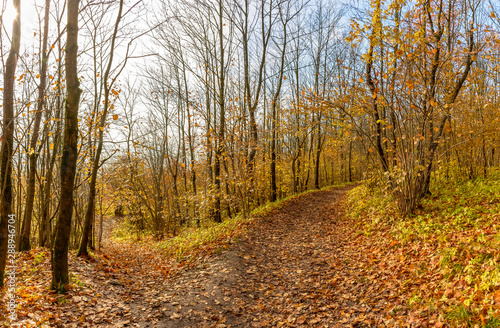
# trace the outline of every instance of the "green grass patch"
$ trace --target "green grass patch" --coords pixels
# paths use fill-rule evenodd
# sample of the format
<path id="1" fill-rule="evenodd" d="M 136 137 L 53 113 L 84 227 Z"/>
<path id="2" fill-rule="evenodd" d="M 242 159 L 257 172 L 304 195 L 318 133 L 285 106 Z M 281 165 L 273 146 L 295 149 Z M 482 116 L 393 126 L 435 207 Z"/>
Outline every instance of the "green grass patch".
<path id="1" fill-rule="evenodd" d="M 499 319 L 496 317 L 492 317 L 491 319 L 490 317 L 484 325 L 483 328 L 500 328 L 500 319 Z"/>
<path id="2" fill-rule="evenodd" d="M 471 327 L 472 323 L 471 314 L 466 307 L 462 305 L 458 305 L 451 308 L 449 312 L 447 313 L 446 317 L 452 324 L 457 325 L 464 325 L 464 323 L 467 327 Z"/>

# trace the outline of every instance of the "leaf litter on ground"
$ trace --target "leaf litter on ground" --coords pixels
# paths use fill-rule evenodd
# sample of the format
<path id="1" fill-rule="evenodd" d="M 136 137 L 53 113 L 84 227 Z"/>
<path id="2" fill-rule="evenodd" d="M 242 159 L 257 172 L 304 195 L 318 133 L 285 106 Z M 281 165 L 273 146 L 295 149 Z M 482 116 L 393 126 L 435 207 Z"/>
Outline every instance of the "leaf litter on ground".
<path id="1" fill-rule="evenodd" d="M 430 268 L 437 260 L 434 247 L 417 243 L 403 243 L 392 235 L 390 229 L 384 224 L 375 232 L 372 224 L 368 233 L 367 222 L 345 214 L 354 205 L 347 202 L 346 193 L 354 187 L 348 186 L 309 193 L 288 200 L 280 205 L 256 215 L 251 222 L 242 222 L 225 236 L 220 236 L 188 251 L 181 259 L 165 255 L 165 251 L 152 242 L 140 243 L 108 240 L 101 252 L 95 251 L 91 257 L 81 258 L 70 257 L 71 286 L 67 294 L 59 295 L 48 290 L 50 279 L 50 255 L 42 248 L 23 253 L 18 261 L 19 301 L 18 316 L 27 327 L 293 327 L 411 327 L 444 326 L 444 319 L 451 323 L 454 318 L 444 318 L 432 308 L 420 306 L 425 295 L 414 291 L 434 290 L 439 283 L 433 274 L 415 279 L 415 274 L 423 274 L 422 263 L 427 263 Z M 1 307 L 6 305 L 3 297 Z"/>

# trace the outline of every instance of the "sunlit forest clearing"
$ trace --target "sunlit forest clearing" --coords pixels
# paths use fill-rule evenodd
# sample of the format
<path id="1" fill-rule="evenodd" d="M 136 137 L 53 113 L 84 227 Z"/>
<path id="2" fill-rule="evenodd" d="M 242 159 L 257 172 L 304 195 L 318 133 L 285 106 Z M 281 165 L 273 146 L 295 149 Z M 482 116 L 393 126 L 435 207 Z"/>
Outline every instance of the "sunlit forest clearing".
<path id="1" fill-rule="evenodd" d="M 347 2 L 330 0 L 139 0 L 135 1 L 5 0 L 1 7 L 1 34 L 0 237 L 0 324 L 17 327 L 500 327 L 500 5 L 495 1 L 467 0 L 363 0 Z"/>

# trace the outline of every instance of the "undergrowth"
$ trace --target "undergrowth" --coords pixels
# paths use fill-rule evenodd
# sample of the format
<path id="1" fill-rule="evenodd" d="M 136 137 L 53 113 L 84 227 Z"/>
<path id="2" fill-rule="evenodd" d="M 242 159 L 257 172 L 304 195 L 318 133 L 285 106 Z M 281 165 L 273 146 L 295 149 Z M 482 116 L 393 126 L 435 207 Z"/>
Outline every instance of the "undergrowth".
<path id="1" fill-rule="evenodd" d="M 414 256 L 414 266 L 413 273 L 416 279 L 422 279 L 421 284 L 436 285 L 435 289 L 424 292 L 424 299 L 419 303 L 423 307 L 431 303 L 437 303 L 440 311 L 439 318 L 456 327 L 500 327 L 500 170 L 495 170 L 486 178 L 464 181 L 448 181 L 436 175 L 433 182 L 432 195 L 424 199 L 422 205 L 414 215 L 403 217 L 398 214 L 396 204 L 391 195 L 371 186 L 364 184 L 353 189 L 348 196 L 349 214 L 357 223 L 365 235 L 375 238 L 385 238 L 389 247 L 403 247 Z M 419 255 L 418 250 L 425 251 L 426 256 Z M 408 296 L 412 304 L 417 303 L 411 298 L 412 294 Z"/>

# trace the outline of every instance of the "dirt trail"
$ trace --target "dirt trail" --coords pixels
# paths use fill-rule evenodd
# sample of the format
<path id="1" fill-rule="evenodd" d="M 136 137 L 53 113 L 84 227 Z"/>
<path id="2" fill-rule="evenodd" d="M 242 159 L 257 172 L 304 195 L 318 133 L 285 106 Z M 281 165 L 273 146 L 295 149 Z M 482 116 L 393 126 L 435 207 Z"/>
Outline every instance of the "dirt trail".
<path id="1" fill-rule="evenodd" d="M 280 209 L 263 218 L 255 220 L 248 233 L 226 251 L 214 256 L 204 263 L 175 277 L 165 279 L 160 275 L 142 270 L 143 265 L 150 269 L 151 261 L 160 261 L 152 257 L 145 257 L 147 262 L 135 261 L 127 279 L 116 282 L 115 291 L 124 299 L 122 311 L 118 311 L 110 327 L 130 326 L 147 327 L 362 327 L 406 326 L 404 322 L 399 322 L 387 315 L 389 309 L 404 314 L 407 310 L 396 293 L 403 278 L 394 280 L 394 271 L 390 268 L 375 267 L 369 254 L 370 246 L 366 241 L 357 240 L 361 235 L 354 230 L 351 221 L 342 219 L 342 200 L 349 186 L 325 191 L 318 191 L 290 200 Z M 123 250 L 115 249 L 118 263 L 125 260 Z"/>

